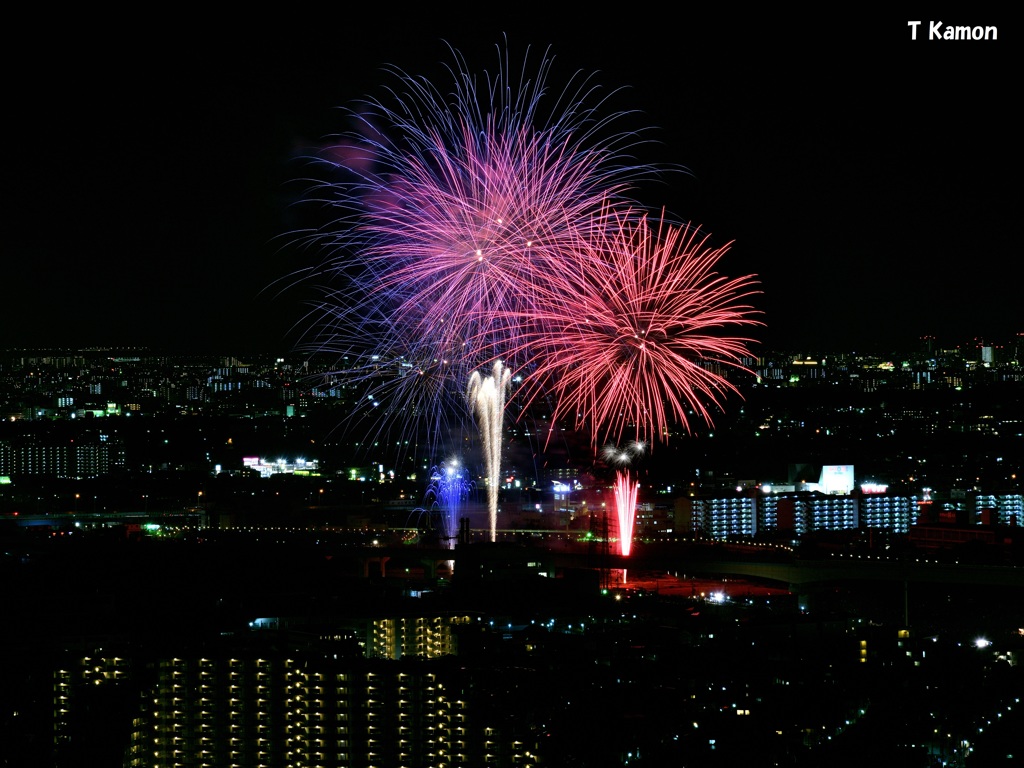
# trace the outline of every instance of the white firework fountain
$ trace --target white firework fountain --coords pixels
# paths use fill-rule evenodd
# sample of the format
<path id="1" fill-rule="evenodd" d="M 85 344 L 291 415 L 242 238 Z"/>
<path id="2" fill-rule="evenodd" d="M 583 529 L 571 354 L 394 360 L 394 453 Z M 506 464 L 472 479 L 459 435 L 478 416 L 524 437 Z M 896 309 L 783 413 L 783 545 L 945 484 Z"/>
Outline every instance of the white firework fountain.
<path id="1" fill-rule="evenodd" d="M 490 541 L 496 541 L 497 519 L 497 504 L 500 473 L 502 434 L 506 392 L 510 389 L 511 374 L 503 365 L 501 361 L 495 361 L 491 376 L 484 377 L 474 371 L 469 380 L 467 394 L 470 406 L 475 412 L 481 437 L 485 463 L 490 533 Z"/>

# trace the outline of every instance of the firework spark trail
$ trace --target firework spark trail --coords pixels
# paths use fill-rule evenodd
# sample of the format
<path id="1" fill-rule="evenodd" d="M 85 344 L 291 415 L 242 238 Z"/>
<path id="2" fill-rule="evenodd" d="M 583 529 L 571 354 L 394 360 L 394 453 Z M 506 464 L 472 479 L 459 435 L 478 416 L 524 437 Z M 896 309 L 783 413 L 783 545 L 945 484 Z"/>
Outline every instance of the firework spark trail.
<path id="1" fill-rule="evenodd" d="M 616 472 L 614 492 L 617 513 L 620 554 L 625 557 L 630 555 L 632 543 L 639 482 L 631 478 L 629 469 L 621 469 Z"/>
<path id="2" fill-rule="evenodd" d="M 463 505 L 467 501 L 473 485 L 465 476 L 465 471 L 457 460 L 451 460 L 435 468 L 431 471 L 431 484 L 428 490 L 428 496 L 432 495 L 441 514 L 441 529 L 440 534 L 443 547 L 454 548 Z"/>
<path id="3" fill-rule="evenodd" d="M 506 393 L 510 386 L 511 380 L 511 372 L 504 368 L 501 361 L 496 361 L 493 366 L 492 374 L 485 378 L 475 371 L 470 377 L 467 394 L 471 406 L 475 411 L 479 425 L 484 455 L 486 472 L 490 534 L 490 541 L 496 542 L 497 503 L 501 456 L 502 434 Z"/>
<path id="4" fill-rule="evenodd" d="M 632 441 L 622 449 L 611 444 L 605 446 L 600 454 L 605 463 L 616 469 L 616 476 L 613 488 L 618 525 L 620 555 L 628 557 L 631 551 L 639 483 L 631 477 L 628 467 L 643 454 L 647 447 L 644 442 Z"/>
<path id="5" fill-rule="evenodd" d="M 731 368 L 743 371 L 750 339 L 722 334 L 724 329 L 761 324 L 745 300 L 756 292 L 753 276 L 726 279 L 712 270 L 730 246 L 707 248 L 708 237 L 693 227 L 668 225 L 662 220 L 654 231 L 644 215 L 638 222 L 625 216 L 615 234 L 581 242 L 566 258 L 566 267 L 539 288 L 538 300 L 522 318 L 517 351 L 528 350 L 534 365 L 524 377 L 522 391 L 527 404 L 544 392 L 554 400 L 553 419 L 569 418 L 590 431 L 592 442 L 620 439 L 630 431 L 637 440 L 668 439 L 670 422 L 673 418 L 690 432 L 690 410 L 705 422 L 712 425 L 711 406 L 718 406 L 726 393 L 739 393 L 722 371 Z"/>

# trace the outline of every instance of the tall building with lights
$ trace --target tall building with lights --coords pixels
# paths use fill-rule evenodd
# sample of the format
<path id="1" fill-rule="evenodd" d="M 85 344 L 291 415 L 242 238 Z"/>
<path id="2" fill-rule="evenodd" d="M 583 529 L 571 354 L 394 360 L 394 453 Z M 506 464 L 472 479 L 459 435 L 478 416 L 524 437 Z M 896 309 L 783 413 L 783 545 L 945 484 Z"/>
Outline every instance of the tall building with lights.
<path id="1" fill-rule="evenodd" d="M 860 528 L 906 535 L 913 526 L 928 520 L 929 513 L 923 512 L 935 503 L 915 495 L 881 493 L 827 494 L 816 492 L 787 490 L 779 492 L 743 493 L 728 496 L 683 498 L 676 503 L 676 526 L 678 531 L 695 533 L 715 539 L 741 538 L 773 532 L 790 532 L 797 537 L 820 531 L 840 531 Z M 951 509 L 935 514 L 939 522 L 958 522 L 965 525 L 1016 527 L 1024 522 L 1024 495 L 1013 493 L 977 493 L 957 504 L 945 504 Z"/>
<path id="2" fill-rule="evenodd" d="M 366 627 L 373 646 L 358 652 L 353 645 L 256 630 L 249 639 L 195 647 L 192 652 L 142 659 L 100 654 L 73 658 L 56 670 L 54 678 L 54 730 L 57 756 L 96 752 L 91 740 L 124 737 L 122 765 L 132 768 L 425 768 L 429 766 L 536 766 L 538 736 L 532 724 L 518 721 L 493 704 L 507 697 L 493 669 L 475 666 L 442 651 L 453 648 L 445 616 L 396 624 L 373 620 Z M 96 704 L 105 702 L 106 714 Z"/>

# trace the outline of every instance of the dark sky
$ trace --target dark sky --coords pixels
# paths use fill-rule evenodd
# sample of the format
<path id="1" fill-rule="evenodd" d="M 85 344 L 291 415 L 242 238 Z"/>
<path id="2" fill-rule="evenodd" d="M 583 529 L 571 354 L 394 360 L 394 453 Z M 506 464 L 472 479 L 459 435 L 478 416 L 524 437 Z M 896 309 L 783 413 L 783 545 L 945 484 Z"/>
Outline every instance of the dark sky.
<path id="1" fill-rule="evenodd" d="M 394 83 L 380 68 L 390 63 L 412 74 L 435 74 L 451 59 L 445 42 L 462 51 L 475 70 L 493 69 L 504 34 L 516 54 L 531 46 L 533 59 L 550 45 L 553 88 L 579 68 L 614 90 L 618 107 L 638 110 L 660 144 L 650 159 L 691 171 L 643 193 L 642 203 L 703 225 L 718 243 L 736 241 L 719 271 L 760 276 L 765 328 L 756 334 L 769 348 L 862 350 L 910 346 L 924 333 L 952 343 L 979 336 L 996 343 L 1024 329 L 1018 240 L 1020 168 L 1020 26 L 965 4 L 949 24 L 998 25 L 998 42 L 927 41 L 928 16 L 913 42 L 903 11 L 830 18 L 673 10 L 562 17 L 510 5 L 514 15 L 489 18 L 481 4 L 470 13 L 410 13 L 382 5 L 373 9 L 230 19 L 179 17 L 147 21 L 98 17 L 26 20 L 4 55 L 8 148 L 3 300 L 0 304 L 0 348 L 124 345 L 222 352 L 289 351 L 303 312 L 299 295 L 277 293 L 271 284 L 318 257 L 284 246 L 305 168 L 294 157 L 346 126 L 339 108 Z"/>

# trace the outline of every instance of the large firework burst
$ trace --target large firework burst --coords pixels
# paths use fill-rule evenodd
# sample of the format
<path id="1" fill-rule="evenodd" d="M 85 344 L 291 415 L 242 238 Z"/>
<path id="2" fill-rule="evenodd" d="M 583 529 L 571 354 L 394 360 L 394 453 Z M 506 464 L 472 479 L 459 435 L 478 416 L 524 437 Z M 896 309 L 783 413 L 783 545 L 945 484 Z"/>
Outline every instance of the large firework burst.
<path id="1" fill-rule="evenodd" d="M 303 348 L 349 356 L 348 379 L 360 378 L 371 387 L 362 404 L 392 399 L 417 402 L 419 415 L 461 412 L 455 405 L 465 381 L 477 367 L 500 356 L 516 368 L 532 353 L 516 346 L 522 357 L 513 360 L 504 350 L 519 333 L 518 321 L 538 303 L 535 287 L 561 268 L 562 255 L 575 243 L 613 236 L 605 230 L 622 224 L 613 209 L 632 210 L 628 196 L 635 182 L 659 175 L 653 168 L 636 163 L 631 155 L 643 132 L 616 128 L 626 113 L 607 109 L 611 95 L 578 71 L 560 93 L 548 88 L 552 58 L 544 54 L 534 75 L 529 74 L 529 51 L 518 69 L 499 47 L 497 72 L 477 78 L 454 49 L 450 91 L 442 91 L 434 83 L 391 67 L 388 72 L 397 81 L 385 98 L 367 98 L 349 112 L 358 128 L 336 140 L 319 160 L 336 171 L 330 181 L 315 185 L 316 197 L 340 214 L 326 228 L 306 234 L 309 240 L 325 248 L 330 258 L 307 276 L 323 283 L 323 300 L 312 310 Z M 424 389 L 415 375 L 383 381 L 378 376 L 382 359 L 418 372 L 443 366 L 450 374 L 448 386 Z M 410 423 L 410 410 L 403 404 L 390 411 Z"/>
<path id="2" fill-rule="evenodd" d="M 725 395 L 736 390 L 729 373 L 744 369 L 749 339 L 734 335 L 737 327 L 760 324 L 748 300 L 756 291 L 754 277 L 724 278 L 712 271 L 730 245 L 713 248 L 698 227 L 668 223 L 664 211 L 655 227 L 632 196 L 639 181 L 655 178 L 662 171 L 636 162 L 630 154 L 642 140 L 637 132 L 616 129 L 625 112 L 605 111 L 611 97 L 578 72 L 561 93 L 548 92 L 551 59 L 544 55 L 535 77 L 513 67 L 499 48 L 497 73 L 477 79 L 454 50 L 450 91 L 396 69 L 388 70 L 397 81 L 386 99 L 368 98 L 350 113 L 359 128 L 337 140 L 321 160 L 339 174 L 314 188 L 338 218 L 307 238 L 327 251 L 328 259 L 307 274 L 321 283 L 322 300 L 312 308 L 302 348 L 348 358 L 336 375 L 361 391 L 349 424 L 399 435 L 399 447 L 418 440 L 432 460 L 470 426 L 462 417 L 476 415 L 486 468 L 491 540 L 496 538 L 496 507 L 506 402 L 513 369 L 521 380 L 518 408 L 548 402 L 552 419 L 588 434 L 594 448 L 601 442 L 667 440 L 675 424 L 690 432 L 694 418 L 709 423 Z M 620 466 L 616 485 L 622 543 L 630 543 L 638 483 Z M 497 360 L 491 377 L 476 370 Z"/>
<path id="3" fill-rule="evenodd" d="M 555 419 L 570 419 L 577 428 L 589 429 L 593 444 L 630 437 L 638 441 L 667 440 L 674 422 L 690 432 L 693 417 L 712 424 L 712 410 L 727 393 L 738 391 L 727 375 L 729 369 L 742 369 L 751 339 L 730 335 L 735 327 L 760 324 L 746 299 L 756 292 L 754 277 L 724 278 L 712 270 L 730 246 L 708 247 L 708 236 L 695 227 L 666 224 L 662 220 L 654 230 L 645 215 L 637 220 L 627 214 L 613 232 L 603 231 L 565 253 L 563 269 L 543 286 L 544 293 L 523 317 L 519 348 L 529 350 L 534 365 L 523 382 L 528 399 L 544 393 L 552 397 Z"/>

